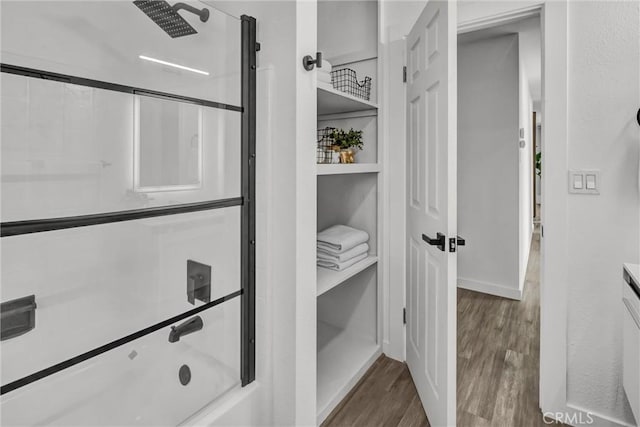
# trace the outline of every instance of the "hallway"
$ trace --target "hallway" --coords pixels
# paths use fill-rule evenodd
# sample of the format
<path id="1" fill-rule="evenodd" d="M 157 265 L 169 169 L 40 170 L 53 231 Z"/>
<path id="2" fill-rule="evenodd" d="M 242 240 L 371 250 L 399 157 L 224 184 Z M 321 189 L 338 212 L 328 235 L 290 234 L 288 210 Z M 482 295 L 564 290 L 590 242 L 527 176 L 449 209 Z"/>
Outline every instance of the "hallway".
<path id="1" fill-rule="evenodd" d="M 540 253 L 540 236 L 537 230 L 533 237 L 525 281 L 524 295 L 522 302 L 460 289 L 458 290 L 457 385 L 457 407 L 458 427 L 507 426 L 540 426 L 549 425 L 544 423 L 538 402 L 540 323 L 539 273 Z"/>
<path id="2" fill-rule="evenodd" d="M 545 426 L 538 404 L 539 354 L 539 279 L 540 237 L 537 231 L 533 238 L 526 278 L 524 297 L 522 302 L 460 289 L 458 290 L 457 425 L 461 427 L 508 426 L 528 427 Z M 328 418 L 322 426 L 427 426 L 428 422 L 420 403 L 406 364 L 381 356 L 358 384 Z"/>

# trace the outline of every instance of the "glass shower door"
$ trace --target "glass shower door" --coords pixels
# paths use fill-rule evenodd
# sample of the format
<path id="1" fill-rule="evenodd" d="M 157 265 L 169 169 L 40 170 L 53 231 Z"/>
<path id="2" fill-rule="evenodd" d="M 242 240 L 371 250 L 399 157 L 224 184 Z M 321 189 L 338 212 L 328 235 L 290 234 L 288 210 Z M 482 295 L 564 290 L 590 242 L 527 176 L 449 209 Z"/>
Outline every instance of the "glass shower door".
<path id="1" fill-rule="evenodd" d="M 142 1 L 128 2 L 6 1 L 2 3 L 2 70 L 0 83 L 1 121 L 1 229 L 2 367 L 1 422 L 6 425 L 176 425 L 230 389 L 253 381 L 253 187 L 254 120 L 255 66 L 255 21 L 251 17 L 234 18 L 201 2 L 175 3 Z"/>

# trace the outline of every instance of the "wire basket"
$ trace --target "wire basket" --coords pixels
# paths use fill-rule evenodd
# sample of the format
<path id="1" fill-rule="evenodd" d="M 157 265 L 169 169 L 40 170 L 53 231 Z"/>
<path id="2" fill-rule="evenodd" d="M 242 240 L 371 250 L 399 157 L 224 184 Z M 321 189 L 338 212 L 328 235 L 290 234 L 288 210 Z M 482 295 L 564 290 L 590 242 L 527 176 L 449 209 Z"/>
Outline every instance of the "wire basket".
<path id="1" fill-rule="evenodd" d="M 366 76 L 362 82 L 358 82 L 355 70 L 348 68 L 344 68 L 332 71 L 331 72 L 332 85 L 335 89 L 363 99 L 369 101 L 372 81 L 371 77 Z"/>
<path id="2" fill-rule="evenodd" d="M 334 151 L 332 147 L 335 145 L 335 142 L 331 135 L 335 128 L 331 127 L 326 127 L 317 130 L 317 163 L 322 164 L 333 163 L 333 153 Z"/>

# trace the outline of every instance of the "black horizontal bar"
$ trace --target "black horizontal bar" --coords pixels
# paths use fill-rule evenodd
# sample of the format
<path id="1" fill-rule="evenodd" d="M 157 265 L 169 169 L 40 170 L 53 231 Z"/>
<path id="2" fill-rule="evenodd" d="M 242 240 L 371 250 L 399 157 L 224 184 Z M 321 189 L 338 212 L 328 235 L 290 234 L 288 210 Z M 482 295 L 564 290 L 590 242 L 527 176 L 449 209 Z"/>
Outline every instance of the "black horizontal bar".
<path id="1" fill-rule="evenodd" d="M 179 214 L 230 207 L 243 205 L 243 197 L 225 199 L 168 206 L 156 207 L 96 214 L 57 218 L 4 222 L 0 224 L 0 236 L 5 237 L 72 228 L 97 225 Z"/>
<path id="2" fill-rule="evenodd" d="M 2 63 L 0 67 L 1 72 L 29 77 L 55 81 L 107 90 L 132 94 L 137 94 L 173 100 L 205 106 L 220 109 L 241 112 L 243 111 L 243 107 L 218 102 L 184 96 L 163 92 L 156 91 L 109 82 L 68 75 Z"/>
<path id="3" fill-rule="evenodd" d="M 124 337 L 111 342 L 79 355 L 4 385 L 0 389 L 0 396 L 66 369 L 133 341 L 147 335 L 215 306 L 241 295 L 243 291 L 239 290 L 186 312 Z"/>

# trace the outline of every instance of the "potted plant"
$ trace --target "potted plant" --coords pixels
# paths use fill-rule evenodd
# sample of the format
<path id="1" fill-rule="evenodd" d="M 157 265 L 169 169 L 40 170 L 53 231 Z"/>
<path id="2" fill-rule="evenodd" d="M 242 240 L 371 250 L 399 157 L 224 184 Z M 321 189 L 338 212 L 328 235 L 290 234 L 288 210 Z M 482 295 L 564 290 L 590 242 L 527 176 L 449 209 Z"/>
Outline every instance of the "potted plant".
<path id="1" fill-rule="evenodd" d="M 363 149 L 363 144 L 362 137 L 363 131 L 359 130 L 357 131 L 352 128 L 348 131 L 341 129 L 336 129 L 332 132 L 330 137 L 335 141 L 334 147 L 340 150 L 340 163 L 354 163 L 355 159 L 356 149 L 361 150 Z"/>

